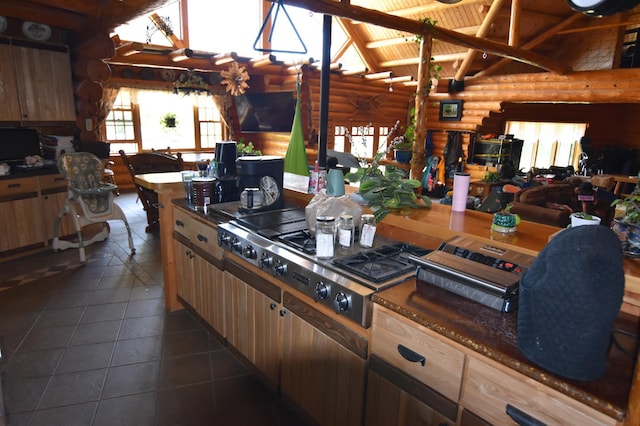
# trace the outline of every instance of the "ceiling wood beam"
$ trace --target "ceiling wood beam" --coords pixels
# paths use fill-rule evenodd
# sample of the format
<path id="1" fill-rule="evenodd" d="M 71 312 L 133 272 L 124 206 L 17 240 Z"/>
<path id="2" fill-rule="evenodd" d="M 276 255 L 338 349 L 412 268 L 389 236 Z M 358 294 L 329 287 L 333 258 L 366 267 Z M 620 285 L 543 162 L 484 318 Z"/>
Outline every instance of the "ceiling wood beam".
<path id="1" fill-rule="evenodd" d="M 57 8 L 46 5 L 36 4 L 26 1 L 14 1 L 0 4 L 0 15 L 17 19 L 23 19 L 24 16 L 28 16 L 35 22 L 66 29 L 77 31 L 81 29 L 85 21 L 84 17 L 80 14 L 72 12 L 65 12 Z"/>
<path id="2" fill-rule="evenodd" d="M 509 36 L 508 44 L 511 46 L 519 46 L 520 42 L 520 22 L 522 11 L 521 4 L 521 0 L 512 0 L 510 21 Z"/>
<path id="3" fill-rule="evenodd" d="M 560 33 L 564 29 L 583 19 L 584 15 L 576 13 L 572 15 L 568 18 L 549 29 L 544 31 L 537 37 L 522 46 L 523 49 L 530 50 L 543 43 Z M 486 76 L 491 74 L 508 64 L 511 60 L 503 58 L 476 74 L 477 77 Z"/>
<path id="4" fill-rule="evenodd" d="M 458 33 L 454 31 L 420 22 L 357 6 L 347 5 L 329 0 L 282 0 L 285 4 L 300 7 L 318 13 L 323 13 L 335 16 L 357 20 L 389 28 L 416 34 L 431 35 L 441 41 L 446 42 L 508 58 L 559 74 L 568 74 L 572 69 L 562 62 L 554 60 L 539 54 L 503 44 Z"/>
<path id="5" fill-rule="evenodd" d="M 357 28 L 353 25 L 352 21 L 338 17 L 337 21 L 352 42 L 353 46 L 362 60 L 365 67 L 374 72 L 380 71 L 378 66 L 379 60 L 372 55 L 372 51 L 366 48 L 366 44 L 361 35 L 361 30 Z"/>
<path id="6" fill-rule="evenodd" d="M 494 0 L 477 33 L 475 36 L 480 38 L 485 37 L 488 33 L 497 16 L 498 13 L 504 4 L 506 0 Z M 454 78 L 457 81 L 463 81 L 464 78 L 475 58 L 476 53 L 476 49 L 468 49 L 467 54 L 464 59 Z"/>

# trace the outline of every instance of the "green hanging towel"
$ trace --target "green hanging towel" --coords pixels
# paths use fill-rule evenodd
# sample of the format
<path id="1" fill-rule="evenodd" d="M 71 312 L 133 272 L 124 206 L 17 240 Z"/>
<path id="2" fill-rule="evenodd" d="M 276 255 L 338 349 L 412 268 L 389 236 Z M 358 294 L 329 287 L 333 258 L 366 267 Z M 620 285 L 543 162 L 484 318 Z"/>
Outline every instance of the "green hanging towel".
<path id="1" fill-rule="evenodd" d="M 297 84 L 297 99 L 295 112 L 292 127 L 290 140 L 284 160 L 284 172 L 286 172 L 303 176 L 309 176 L 308 161 L 304 143 L 302 124 L 300 94 L 300 82 L 298 79 Z"/>

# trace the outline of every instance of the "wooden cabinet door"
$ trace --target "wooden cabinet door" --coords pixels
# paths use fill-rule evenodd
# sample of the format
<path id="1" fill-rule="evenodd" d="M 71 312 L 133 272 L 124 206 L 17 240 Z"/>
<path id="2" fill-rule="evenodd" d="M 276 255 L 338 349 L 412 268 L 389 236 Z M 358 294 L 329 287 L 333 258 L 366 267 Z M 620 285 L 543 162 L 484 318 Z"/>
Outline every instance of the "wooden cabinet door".
<path id="1" fill-rule="evenodd" d="M 20 46 L 13 46 L 13 56 L 16 79 L 20 101 L 22 119 L 26 121 L 76 121 L 75 108 L 71 75 L 71 66 L 68 52 L 64 51 L 37 49 Z"/>
<path id="2" fill-rule="evenodd" d="M 224 327 L 225 321 L 225 305 L 224 294 L 223 271 L 205 259 L 196 254 L 194 261 L 194 266 L 196 289 L 196 309 L 199 315 L 222 336 L 226 336 Z"/>
<path id="3" fill-rule="evenodd" d="M 280 314 L 281 306 L 271 299 L 253 288 L 248 288 L 248 298 L 252 307 L 252 318 L 254 326 L 251 329 L 252 333 L 251 340 L 253 343 L 253 353 L 250 359 L 267 378 L 276 386 L 279 382 L 280 360 L 279 349 L 280 345 L 279 336 Z"/>
<path id="4" fill-rule="evenodd" d="M 225 325 L 225 331 L 227 340 L 242 354 L 248 359 L 251 359 L 252 346 L 250 341 L 253 331 L 249 329 L 253 326 L 249 312 L 249 302 L 247 294 L 249 287 L 244 281 L 225 270 L 224 276 L 225 312 L 226 312 Z"/>
<path id="5" fill-rule="evenodd" d="M 42 217 L 42 206 L 38 191 L 37 177 L 25 178 L 4 180 L 0 182 L 0 252 L 21 248 L 34 248 L 44 245 L 45 226 Z"/>
<path id="6" fill-rule="evenodd" d="M 196 297 L 194 273 L 194 255 L 192 249 L 188 246 L 174 239 L 174 243 L 176 271 L 176 285 L 177 295 L 192 307 L 195 303 Z"/>
<path id="7" fill-rule="evenodd" d="M 42 202 L 42 208 L 45 231 L 43 241 L 50 241 L 53 237 L 55 221 L 67 198 L 67 183 L 65 177 L 59 174 L 52 174 L 38 177 Z M 67 236 L 75 233 L 75 229 L 71 215 L 65 215 L 61 221 L 59 232 L 59 237 Z"/>
<path id="8" fill-rule="evenodd" d="M 366 366 L 365 360 L 351 352 L 315 327 L 287 309 L 281 323 L 282 350 L 281 359 L 281 391 L 293 400 L 319 424 L 326 425 L 340 425 L 349 426 L 362 424 L 364 401 Z"/>
<path id="9" fill-rule="evenodd" d="M 414 425 L 431 426 L 451 426 L 457 423 L 447 418 L 436 410 L 418 399 L 375 372 L 369 371 L 367 386 L 366 426 L 410 426 Z"/>
<path id="10" fill-rule="evenodd" d="M 44 245 L 43 237 L 44 233 L 44 224 L 41 215 L 41 203 L 39 197 L 35 197 L 0 203 L 0 236 L 0 252 L 2 252 L 14 249 L 40 246 Z"/>
<path id="11" fill-rule="evenodd" d="M 12 51 L 12 47 L 7 44 L 0 44 L 0 62 L 2 65 L 0 68 L 0 121 L 17 121 L 21 120 L 21 113 L 15 72 L 15 68 L 13 64 Z"/>

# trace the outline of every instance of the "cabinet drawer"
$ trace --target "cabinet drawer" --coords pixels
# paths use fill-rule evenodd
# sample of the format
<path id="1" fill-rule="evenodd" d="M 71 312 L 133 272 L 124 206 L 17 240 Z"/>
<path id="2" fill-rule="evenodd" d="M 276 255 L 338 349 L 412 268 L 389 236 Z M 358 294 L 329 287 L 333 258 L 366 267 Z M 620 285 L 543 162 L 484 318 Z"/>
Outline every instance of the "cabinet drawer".
<path id="1" fill-rule="evenodd" d="M 27 198 L 36 197 L 38 194 L 37 178 L 20 178 L 18 179 L 12 179 L 0 181 L 0 199 L 3 201 L 9 201 L 13 198 Z M 25 195 L 22 197 L 17 197 L 20 196 Z"/>
<path id="2" fill-rule="evenodd" d="M 66 191 L 67 187 L 67 180 L 63 175 L 59 174 L 52 174 L 50 175 L 39 176 L 40 189 L 44 194 L 48 193 L 57 192 L 61 192 L 59 190 Z"/>
<path id="3" fill-rule="evenodd" d="M 604 414 L 517 372 L 512 371 L 501 365 L 489 360 L 480 360 L 470 356 L 461 401 L 462 406 L 492 424 L 515 424 L 514 420 L 506 413 L 508 405 L 548 425 L 563 425 L 572 424 L 584 426 L 591 425 L 615 425 L 616 421 Z"/>
<path id="4" fill-rule="evenodd" d="M 222 249 L 218 246 L 217 239 L 217 227 L 213 224 L 204 223 L 195 216 L 184 210 L 178 208 L 174 208 L 174 222 L 173 226 L 174 230 L 189 239 L 193 245 L 216 258 L 222 259 Z"/>
<path id="5" fill-rule="evenodd" d="M 371 351 L 378 356 L 397 368 L 420 381 L 453 401 L 458 401 L 460 392 L 464 361 L 465 357 L 464 353 L 446 342 L 444 338 L 412 321 L 406 319 L 379 305 L 375 305 L 373 319 L 371 343 Z M 417 361 L 411 361 L 406 358 L 412 355 L 406 353 L 407 349 L 421 358 Z M 405 356 L 400 353 L 405 350 Z"/>

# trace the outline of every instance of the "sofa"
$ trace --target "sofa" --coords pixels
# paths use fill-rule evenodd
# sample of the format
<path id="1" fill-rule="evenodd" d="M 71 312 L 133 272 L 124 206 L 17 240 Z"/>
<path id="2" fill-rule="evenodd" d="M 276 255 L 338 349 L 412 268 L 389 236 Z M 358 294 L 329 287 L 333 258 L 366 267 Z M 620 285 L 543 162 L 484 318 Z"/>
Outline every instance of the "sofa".
<path id="1" fill-rule="evenodd" d="M 591 181 L 581 177 L 571 177 L 559 183 L 527 187 L 517 192 L 514 196 L 514 200 L 510 211 L 519 215 L 521 219 L 564 228 L 571 223 L 570 215 L 575 212 L 582 212 L 585 208 L 578 198 L 581 186 L 585 182 Z M 601 225 L 610 226 L 614 213 L 614 208 L 611 207 L 612 195 L 604 189 L 593 186 L 594 202 L 586 205 L 586 213 L 601 217 Z"/>

